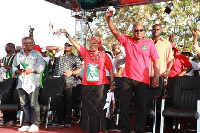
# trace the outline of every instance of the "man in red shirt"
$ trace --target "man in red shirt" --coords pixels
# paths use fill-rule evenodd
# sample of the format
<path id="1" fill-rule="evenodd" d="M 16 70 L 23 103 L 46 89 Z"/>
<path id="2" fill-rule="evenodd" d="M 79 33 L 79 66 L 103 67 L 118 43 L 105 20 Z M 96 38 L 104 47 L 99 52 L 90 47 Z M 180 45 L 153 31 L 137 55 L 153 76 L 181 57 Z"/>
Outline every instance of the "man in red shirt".
<path id="1" fill-rule="evenodd" d="M 175 44 L 172 43 L 172 48 L 174 55 L 174 59 L 172 67 L 169 74 L 169 78 L 170 77 L 185 76 L 184 75 L 192 70 L 192 65 L 189 60 L 185 55 L 181 54 L 178 53 L 178 48 L 177 50 Z"/>
<path id="2" fill-rule="evenodd" d="M 124 46 L 126 54 L 126 58 L 125 67 L 122 75 L 124 78 L 122 85 L 123 84 L 120 95 L 120 110 L 119 127 L 122 131 L 122 133 L 131 133 L 131 130 L 129 120 L 129 107 L 131 99 L 133 92 L 137 102 L 135 103 L 136 111 L 136 122 L 135 129 L 136 133 L 142 133 L 145 131 L 146 111 L 146 95 L 147 95 L 146 91 L 148 87 L 150 82 L 149 72 L 149 68 L 150 58 L 153 62 L 154 70 L 153 87 L 157 87 L 159 84 L 159 58 L 155 46 L 152 41 L 148 40 L 149 39 L 144 38 L 144 29 L 143 25 L 138 23 L 133 25 L 133 37 L 122 34 L 113 23 L 111 19 L 113 15 L 113 10 L 108 10 L 106 14 L 106 19 L 111 32 L 112 32 L 116 39 Z"/>

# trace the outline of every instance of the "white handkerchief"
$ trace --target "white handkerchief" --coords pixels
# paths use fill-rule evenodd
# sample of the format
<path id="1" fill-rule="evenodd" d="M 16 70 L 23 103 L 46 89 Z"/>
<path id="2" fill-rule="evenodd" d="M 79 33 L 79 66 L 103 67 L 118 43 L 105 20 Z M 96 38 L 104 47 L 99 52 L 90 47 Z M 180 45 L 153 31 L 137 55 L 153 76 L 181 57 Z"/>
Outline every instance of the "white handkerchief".
<path id="1" fill-rule="evenodd" d="M 107 12 L 112 10 L 114 15 L 115 13 L 115 8 L 113 6 L 109 6 L 107 10 Z"/>

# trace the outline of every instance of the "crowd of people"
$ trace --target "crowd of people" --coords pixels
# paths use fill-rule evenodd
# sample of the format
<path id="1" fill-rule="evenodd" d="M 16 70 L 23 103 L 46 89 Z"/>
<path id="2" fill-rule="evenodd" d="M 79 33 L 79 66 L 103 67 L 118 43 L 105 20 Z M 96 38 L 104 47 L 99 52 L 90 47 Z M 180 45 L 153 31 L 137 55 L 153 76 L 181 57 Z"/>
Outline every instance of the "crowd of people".
<path id="1" fill-rule="evenodd" d="M 89 49 L 84 48 L 73 39 L 65 29 L 61 29 L 61 33 L 71 42 L 66 42 L 63 47 L 53 46 L 42 47 L 35 45 L 33 37 L 25 37 L 23 40 L 24 48 L 15 47 L 14 43 L 7 43 L 5 46 L 6 56 L 1 59 L 1 68 L 4 68 L 6 72 L 5 78 L 17 78 L 18 82 L 16 87 L 20 99 L 20 103 L 24 114 L 23 126 L 18 129 L 18 131 L 25 131 L 34 132 L 39 131 L 39 125 L 41 124 L 40 115 L 41 114 L 38 100 L 39 90 L 42 88 L 46 78 L 50 76 L 65 76 L 66 85 L 63 90 L 64 101 L 65 105 L 63 110 L 55 112 L 57 118 L 54 124 L 61 125 L 68 127 L 72 127 L 72 92 L 73 88 L 78 81 L 74 80 L 81 80 L 81 107 L 80 126 L 83 131 L 89 131 L 90 133 L 107 132 L 110 128 L 110 120 L 106 117 L 106 110 L 103 110 L 106 100 L 108 91 L 115 92 L 115 77 L 119 77 L 123 79 L 122 86 L 120 89 L 120 100 L 119 129 L 124 133 L 131 133 L 131 127 L 129 119 L 129 108 L 133 92 L 136 101 L 135 104 L 136 111 L 135 126 L 135 133 L 144 133 L 146 125 L 146 119 L 147 93 L 147 89 L 150 84 L 150 77 L 153 77 L 152 84 L 154 88 L 159 86 L 159 77 L 163 76 L 167 84 L 167 77 L 188 76 L 199 76 L 199 68 L 198 64 L 190 59 L 194 54 L 188 49 L 183 49 L 180 53 L 170 37 L 169 41 L 161 37 L 162 29 L 162 25 L 155 23 L 152 27 L 152 38 L 145 38 L 145 32 L 143 24 L 139 23 L 135 23 L 132 28 L 133 37 L 121 33 L 113 23 L 111 18 L 113 15 L 113 10 L 106 11 L 106 20 L 110 30 L 119 43 L 112 45 L 112 51 L 103 51 L 102 40 L 98 37 L 91 37 L 89 40 Z M 3 119 L 4 123 L 14 124 L 17 119 L 17 112 L 11 112 L 3 111 Z M 194 30 L 194 37 L 193 46 L 198 55 L 200 55 L 200 48 L 197 42 L 198 36 L 200 29 Z M 72 52 L 74 48 L 79 52 L 79 57 Z M 125 53 L 121 52 L 121 47 L 124 47 Z M 28 85 L 23 82 L 28 80 Z"/>

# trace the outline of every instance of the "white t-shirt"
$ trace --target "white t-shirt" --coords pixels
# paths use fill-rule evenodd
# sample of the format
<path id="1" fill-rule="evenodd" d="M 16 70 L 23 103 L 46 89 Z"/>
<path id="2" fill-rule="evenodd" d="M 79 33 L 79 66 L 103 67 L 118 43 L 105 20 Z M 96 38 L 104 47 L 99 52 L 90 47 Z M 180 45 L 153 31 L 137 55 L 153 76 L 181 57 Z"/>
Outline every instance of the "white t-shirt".
<path id="1" fill-rule="evenodd" d="M 196 61 L 191 61 L 191 60 L 189 61 L 191 62 L 193 69 L 189 72 L 184 75 L 190 76 L 194 76 L 194 70 L 199 70 L 198 63 L 194 62 Z"/>

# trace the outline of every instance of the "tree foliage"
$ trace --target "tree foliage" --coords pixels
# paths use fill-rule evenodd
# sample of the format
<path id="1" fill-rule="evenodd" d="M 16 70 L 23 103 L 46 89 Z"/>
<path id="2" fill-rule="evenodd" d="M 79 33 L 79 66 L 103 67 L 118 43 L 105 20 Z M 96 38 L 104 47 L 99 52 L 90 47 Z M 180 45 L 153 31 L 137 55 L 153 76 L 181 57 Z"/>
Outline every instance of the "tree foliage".
<path id="1" fill-rule="evenodd" d="M 175 37 L 174 43 L 179 47 L 179 49 L 182 47 L 191 47 L 192 39 L 192 33 L 195 28 L 196 30 L 198 23 L 200 27 L 200 9 L 199 0 L 174 0 L 174 1 L 163 2 L 155 4 L 144 5 L 136 6 L 131 6 L 118 9 L 117 9 L 115 14 L 113 18 L 114 23 L 122 33 L 130 35 L 132 35 L 132 26 L 134 23 L 138 23 L 138 22 L 143 24 L 145 28 L 146 34 L 147 39 L 152 37 L 151 33 L 152 25 L 155 24 L 161 24 L 163 28 L 162 36 L 167 39 L 168 39 L 169 35 L 174 35 Z M 110 31 L 107 25 L 105 18 L 105 11 L 99 11 L 98 13 L 97 11 L 97 16 L 93 23 L 90 23 L 92 31 L 93 31 L 93 35 L 100 37 L 103 41 L 103 45 L 107 47 L 107 49 L 111 50 L 111 44 L 118 43 L 119 43 L 114 37 Z M 174 6 L 174 7 L 170 14 L 165 13 L 165 7 L 172 2 L 173 2 Z M 91 37 L 91 33 L 89 36 Z"/>

